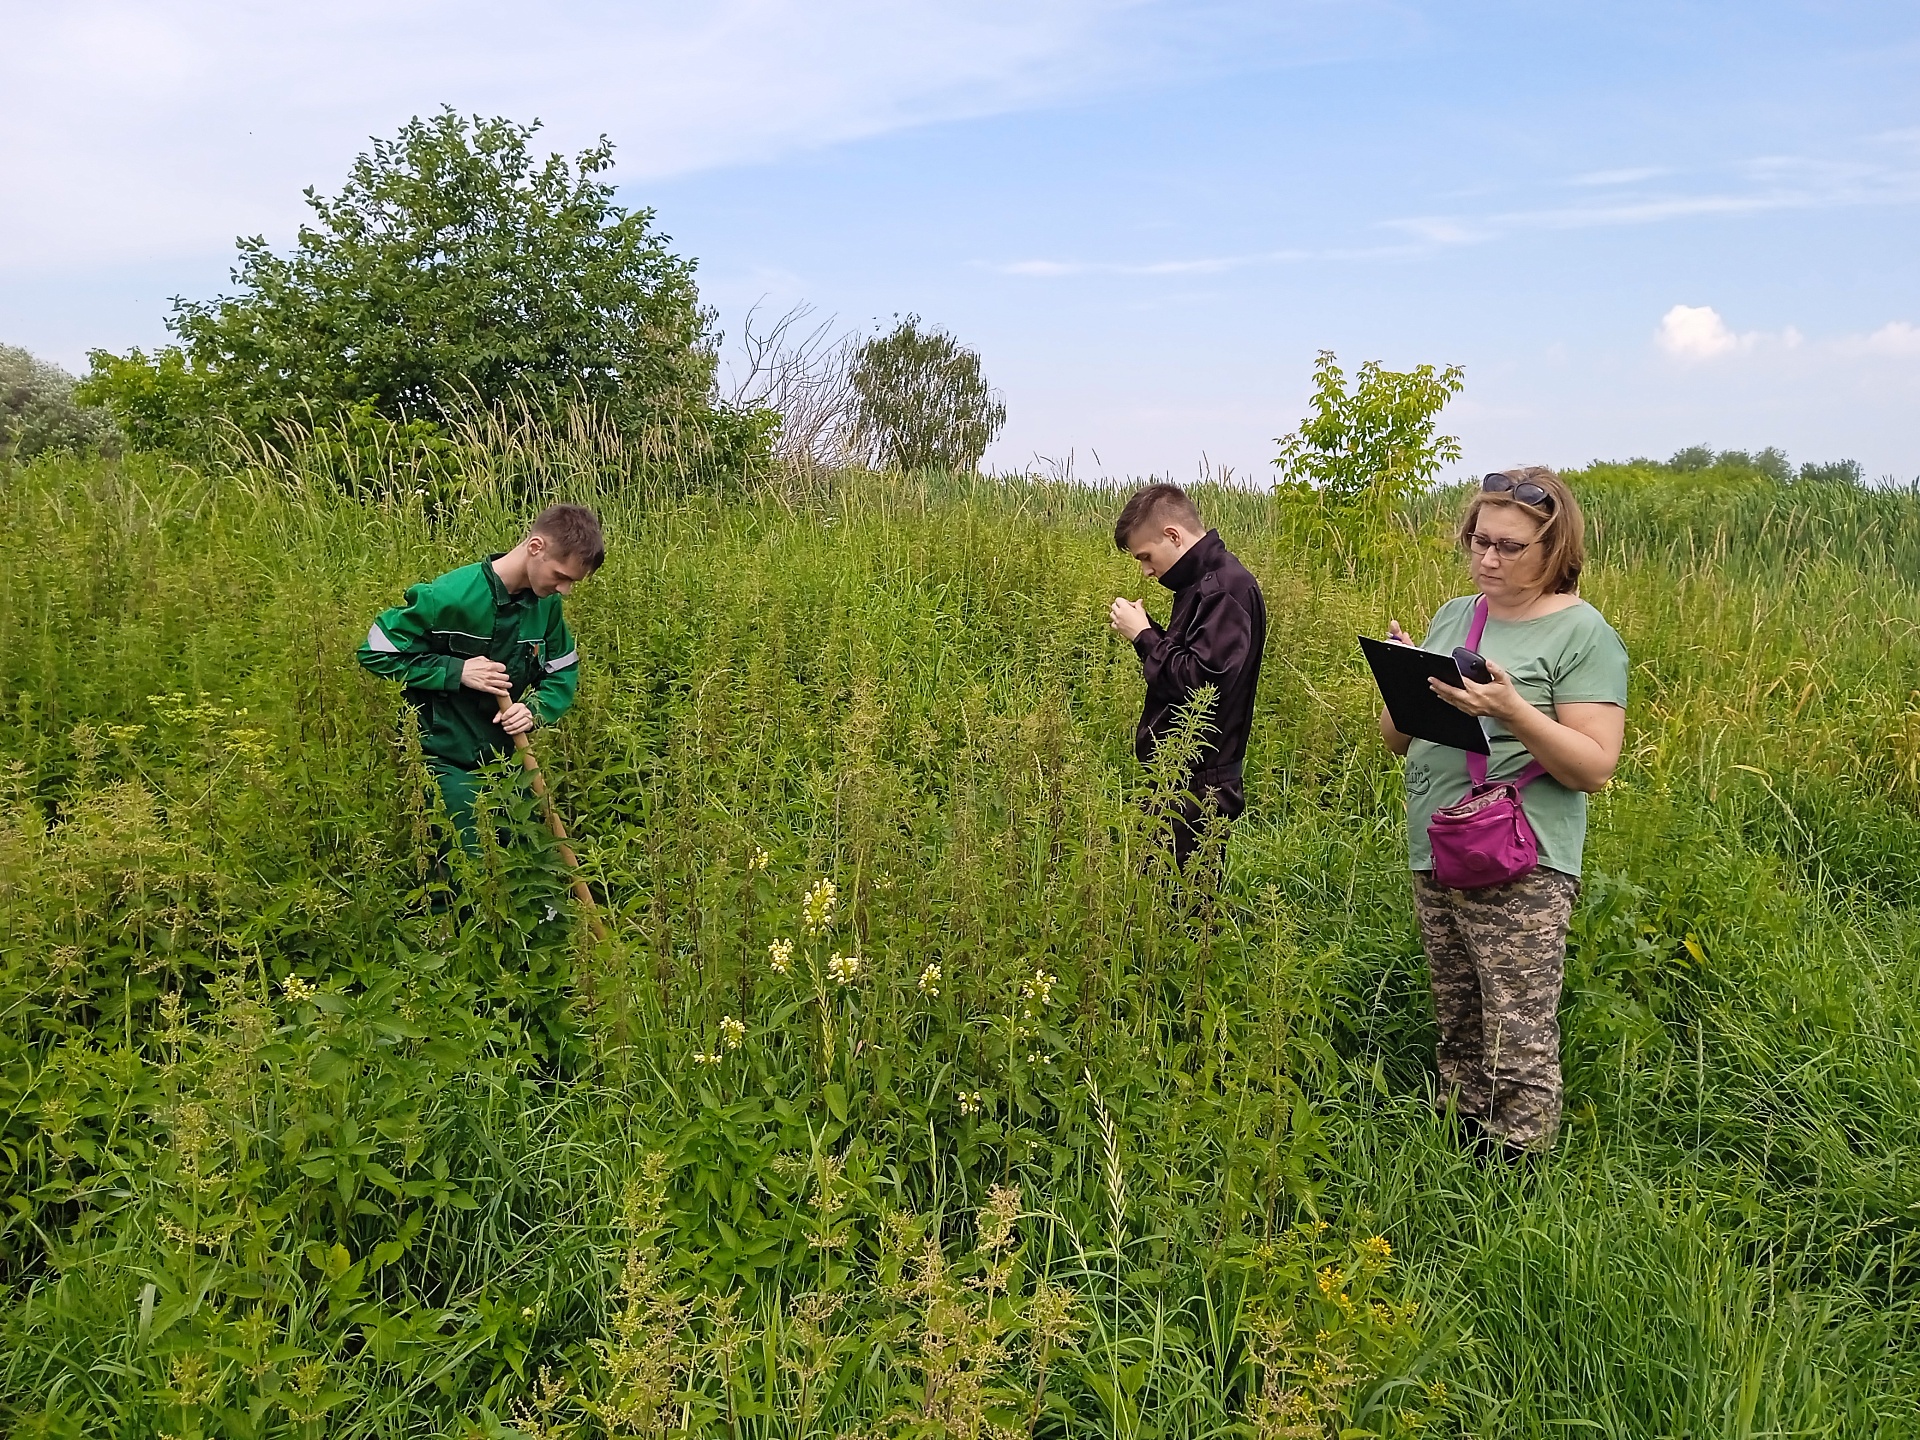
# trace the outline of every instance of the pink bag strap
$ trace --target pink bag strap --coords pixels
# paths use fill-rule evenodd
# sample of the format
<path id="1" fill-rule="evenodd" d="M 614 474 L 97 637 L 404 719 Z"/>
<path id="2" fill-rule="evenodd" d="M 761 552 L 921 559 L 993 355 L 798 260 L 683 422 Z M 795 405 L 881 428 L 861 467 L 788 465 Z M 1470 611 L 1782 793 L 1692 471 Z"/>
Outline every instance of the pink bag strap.
<path id="1" fill-rule="evenodd" d="M 1477 599 L 1464 648 L 1477 651 L 1488 619 L 1488 602 L 1483 594 Z M 1471 784 L 1477 788 L 1486 784 L 1488 757 L 1474 752 L 1467 752 L 1466 763 Z M 1533 760 L 1510 781 L 1518 790 L 1548 773 L 1539 760 Z"/>

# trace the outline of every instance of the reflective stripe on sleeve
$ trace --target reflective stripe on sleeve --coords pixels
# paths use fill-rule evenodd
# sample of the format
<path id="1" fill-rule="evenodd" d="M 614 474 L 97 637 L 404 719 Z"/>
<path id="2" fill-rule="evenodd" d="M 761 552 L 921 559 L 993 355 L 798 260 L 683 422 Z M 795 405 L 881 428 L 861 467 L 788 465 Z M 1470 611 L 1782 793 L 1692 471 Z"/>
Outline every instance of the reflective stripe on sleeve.
<path id="1" fill-rule="evenodd" d="M 577 663 L 578 653 L 576 649 L 552 661 L 546 663 L 544 667 L 545 671 L 550 674 Z"/>
<path id="2" fill-rule="evenodd" d="M 365 643 L 368 649 L 377 653 L 400 653 L 399 649 L 376 624 L 371 626 Z"/>

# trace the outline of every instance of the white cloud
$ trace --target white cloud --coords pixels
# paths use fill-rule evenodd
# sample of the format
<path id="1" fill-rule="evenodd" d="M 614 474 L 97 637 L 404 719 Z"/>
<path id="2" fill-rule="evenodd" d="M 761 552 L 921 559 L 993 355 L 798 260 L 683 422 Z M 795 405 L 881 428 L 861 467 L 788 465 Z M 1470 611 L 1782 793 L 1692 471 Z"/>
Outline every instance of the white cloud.
<path id="1" fill-rule="evenodd" d="M 1920 356 L 1920 327 L 1908 322 L 1894 321 L 1881 327 L 1865 337 L 1861 347 L 1869 353 L 1903 358 Z"/>
<path id="2" fill-rule="evenodd" d="M 1920 359 L 1920 326 L 1906 321 L 1891 321 L 1868 333 L 1832 335 L 1809 342 L 1797 327 L 1789 325 L 1776 332 L 1758 331 L 1735 332 L 1712 306 L 1673 305 L 1662 318 L 1653 337 L 1658 348 L 1673 359 L 1690 362 L 1707 362 L 1738 354 L 1774 354 L 1805 350 L 1805 364 L 1824 369 L 1835 361 Z"/>
<path id="3" fill-rule="evenodd" d="M 1669 355 L 1681 360 L 1698 361 L 1709 360 L 1751 348 L 1757 339 L 1755 335 L 1740 336 L 1733 333 L 1713 307 L 1676 304 L 1662 318 L 1655 337 L 1657 345 Z"/>
<path id="4" fill-rule="evenodd" d="M 1920 358 L 1920 326 L 1904 321 L 1891 321 L 1868 333 L 1843 335 L 1824 343 L 1822 349 L 1849 359 L 1885 360 L 1900 360 Z"/>

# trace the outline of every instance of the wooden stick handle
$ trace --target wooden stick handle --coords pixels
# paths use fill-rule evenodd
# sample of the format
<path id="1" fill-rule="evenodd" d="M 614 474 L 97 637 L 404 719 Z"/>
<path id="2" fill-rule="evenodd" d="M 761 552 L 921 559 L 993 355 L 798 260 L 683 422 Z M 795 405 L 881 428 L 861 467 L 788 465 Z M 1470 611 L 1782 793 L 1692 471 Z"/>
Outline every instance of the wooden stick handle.
<path id="1" fill-rule="evenodd" d="M 588 926 L 597 941 L 605 941 L 606 934 L 590 889 L 579 873 L 579 863 L 576 854 L 568 842 L 567 831 L 554 803 L 526 733 L 519 733 L 511 737 L 523 768 L 529 773 L 533 791 L 542 804 L 544 815 L 562 858 L 572 874 L 572 890 L 583 911 Z M 504 714 L 512 703 L 507 695 L 497 695 L 498 709 Z"/>

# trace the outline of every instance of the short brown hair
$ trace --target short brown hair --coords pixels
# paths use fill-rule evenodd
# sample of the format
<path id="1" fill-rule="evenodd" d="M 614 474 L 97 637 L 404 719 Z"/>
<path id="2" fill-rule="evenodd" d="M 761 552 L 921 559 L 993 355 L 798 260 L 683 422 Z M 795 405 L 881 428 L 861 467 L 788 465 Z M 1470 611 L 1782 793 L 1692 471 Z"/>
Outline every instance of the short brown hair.
<path id="1" fill-rule="evenodd" d="M 1204 526 L 1196 506 L 1182 488 L 1170 483 L 1157 483 L 1138 490 L 1129 498 L 1116 521 L 1114 531 L 1115 546 L 1122 551 L 1129 551 L 1131 538 L 1141 529 L 1164 516 L 1171 518 L 1185 527 L 1200 531 Z"/>
<path id="2" fill-rule="evenodd" d="M 1549 593 L 1575 593 L 1586 560 L 1583 513 L 1571 489 L 1552 468 L 1543 466 L 1511 467 L 1501 472 L 1517 483 L 1532 482 L 1547 492 L 1553 501 L 1552 512 L 1516 500 L 1511 491 L 1491 492 L 1475 489 L 1463 513 L 1458 532 L 1459 544 L 1466 546 L 1484 506 L 1508 506 L 1545 521 L 1536 541 L 1544 546 L 1545 576 Z"/>
<path id="3" fill-rule="evenodd" d="M 596 571 L 603 565 L 605 556 L 604 538 L 598 519 L 592 510 L 580 505 L 557 503 L 543 509 L 528 533 L 546 538 L 560 555 L 583 563 L 589 572 Z"/>

